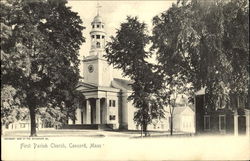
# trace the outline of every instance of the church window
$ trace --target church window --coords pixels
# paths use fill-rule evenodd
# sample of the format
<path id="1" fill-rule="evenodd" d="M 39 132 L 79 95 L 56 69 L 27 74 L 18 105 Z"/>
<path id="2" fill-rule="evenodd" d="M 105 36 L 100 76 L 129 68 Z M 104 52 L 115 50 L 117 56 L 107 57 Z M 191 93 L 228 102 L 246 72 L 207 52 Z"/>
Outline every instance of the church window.
<path id="1" fill-rule="evenodd" d="M 111 120 L 115 120 L 116 118 L 116 116 L 114 115 L 110 115 L 109 118 Z"/>
<path id="2" fill-rule="evenodd" d="M 95 38 L 94 34 L 93 36 L 92 34 L 92 38 Z"/>
<path id="3" fill-rule="evenodd" d="M 114 100 L 109 100 L 109 107 L 115 107 L 116 105 L 116 101 Z"/>
<path id="4" fill-rule="evenodd" d="M 97 48 L 100 48 L 100 42 L 97 42 L 96 45 Z"/>
<path id="5" fill-rule="evenodd" d="M 102 36 L 102 39 L 106 38 L 104 37 L 106 36 Z"/>
<path id="6" fill-rule="evenodd" d="M 104 25 L 102 25 L 102 28 L 104 28 Z"/>
<path id="7" fill-rule="evenodd" d="M 96 38 L 99 39 L 100 39 L 100 35 L 96 35 Z"/>
<path id="8" fill-rule="evenodd" d="M 94 25 L 92 25 L 92 28 L 94 28 Z"/>
<path id="9" fill-rule="evenodd" d="M 97 29 L 98 28 L 101 26 L 97 25 Z"/>
<path id="10" fill-rule="evenodd" d="M 113 106 L 112 105 L 112 100 L 109 100 L 109 107 Z"/>

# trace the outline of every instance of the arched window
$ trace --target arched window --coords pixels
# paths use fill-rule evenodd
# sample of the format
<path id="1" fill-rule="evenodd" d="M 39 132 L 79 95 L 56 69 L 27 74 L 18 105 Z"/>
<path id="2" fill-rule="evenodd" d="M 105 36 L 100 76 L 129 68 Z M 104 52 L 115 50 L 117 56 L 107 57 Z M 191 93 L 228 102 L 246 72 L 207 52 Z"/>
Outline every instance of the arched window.
<path id="1" fill-rule="evenodd" d="M 96 48 L 100 48 L 100 42 L 97 42 L 96 44 Z"/>

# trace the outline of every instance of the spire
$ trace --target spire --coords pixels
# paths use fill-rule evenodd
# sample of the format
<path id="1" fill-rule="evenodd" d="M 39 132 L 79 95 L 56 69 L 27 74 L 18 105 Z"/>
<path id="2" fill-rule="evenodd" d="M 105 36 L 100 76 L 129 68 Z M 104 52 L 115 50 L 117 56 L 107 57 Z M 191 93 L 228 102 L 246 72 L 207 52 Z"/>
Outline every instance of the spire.
<path id="1" fill-rule="evenodd" d="M 97 14 L 99 17 L 99 11 L 102 6 L 99 4 L 99 1 L 97 4 Z"/>

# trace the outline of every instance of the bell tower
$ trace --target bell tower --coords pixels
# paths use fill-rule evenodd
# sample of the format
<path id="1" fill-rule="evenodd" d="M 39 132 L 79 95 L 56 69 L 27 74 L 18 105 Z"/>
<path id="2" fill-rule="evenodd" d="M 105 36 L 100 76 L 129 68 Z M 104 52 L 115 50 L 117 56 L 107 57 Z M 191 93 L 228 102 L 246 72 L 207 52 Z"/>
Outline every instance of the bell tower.
<path id="1" fill-rule="evenodd" d="M 105 31 L 105 24 L 101 16 L 100 15 L 99 10 L 101 6 L 98 3 L 97 8 L 97 14 L 94 18 L 91 24 L 90 38 L 91 44 L 89 54 L 89 56 L 84 57 L 83 61 L 83 65 L 84 69 L 83 68 L 84 82 L 94 84 L 98 86 L 104 86 L 109 87 L 111 85 L 112 77 L 112 66 L 109 65 L 105 57 L 104 56 L 106 52 L 105 53 L 106 37 L 107 35 Z"/>
<path id="2" fill-rule="evenodd" d="M 92 28 L 91 33 L 90 31 L 91 41 L 91 46 L 90 55 L 97 55 L 98 57 L 102 57 L 105 51 L 106 39 L 105 24 L 102 18 L 99 14 L 99 8 L 101 7 L 98 3 L 97 8 L 97 14 L 94 18 L 91 24 Z"/>

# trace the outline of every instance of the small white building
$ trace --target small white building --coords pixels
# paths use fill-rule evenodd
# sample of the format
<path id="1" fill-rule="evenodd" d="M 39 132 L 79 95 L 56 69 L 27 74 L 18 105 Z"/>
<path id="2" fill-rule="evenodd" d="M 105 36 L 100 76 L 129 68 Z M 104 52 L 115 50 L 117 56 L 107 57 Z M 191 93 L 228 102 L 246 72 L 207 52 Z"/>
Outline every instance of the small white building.
<path id="1" fill-rule="evenodd" d="M 26 120 L 22 120 L 24 121 L 19 121 L 12 123 L 7 126 L 5 126 L 5 129 L 8 130 L 26 130 L 30 129 L 30 121 Z"/>
<path id="2" fill-rule="evenodd" d="M 173 131 L 175 132 L 179 132 L 194 133 L 195 131 L 195 114 L 193 110 L 188 106 L 178 106 L 174 108 L 173 117 Z M 149 125 L 148 128 L 149 130 L 166 131 L 170 131 L 170 116 L 169 109 L 167 106 L 165 109 L 165 118 L 160 119 L 156 119 L 151 122 L 153 123 Z"/>
<path id="3" fill-rule="evenodd" d="M 195 131 L 195 114 L 193 110 L 189 107 L 187 106 L 182 106 L 178 107 L 175 107 L 173 114 L 173 129 L 176 131 L 192 133 L 196 132 Z"/>
<path id="4" fill-rule="evenodd" d="M 7 126 L 4 127 L 5 130 L 30 130 L 31 126 L 30 120 L 28 119 L 24 120 L 20 120 L 12 123 Z M 36 122 L 37 126 L 38 129 L 42 129 L 43 128 L 43 124 L 40 118 L 37 118 Z"/>

